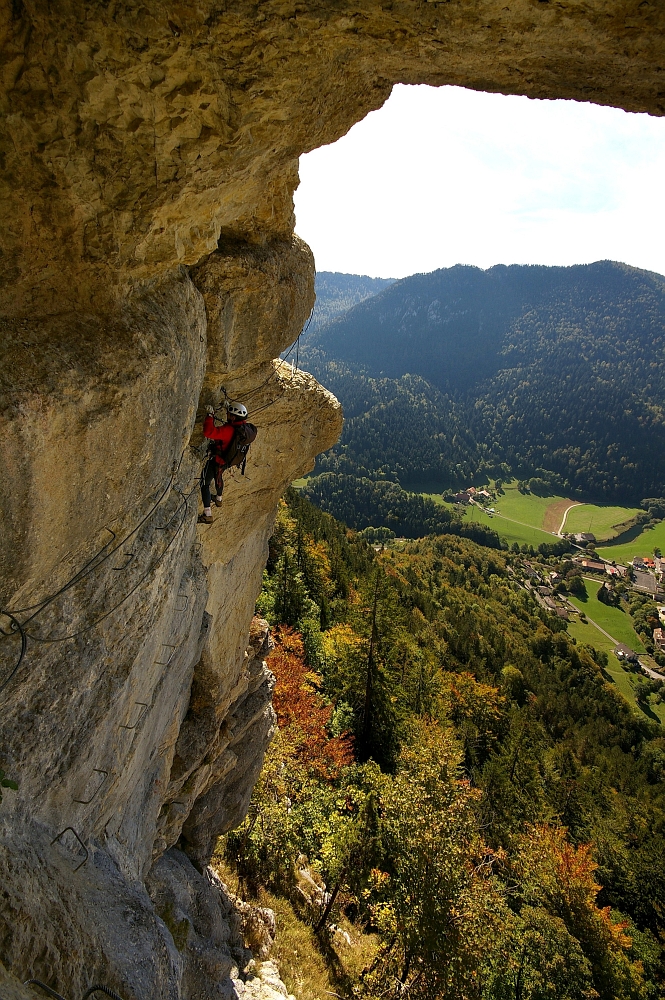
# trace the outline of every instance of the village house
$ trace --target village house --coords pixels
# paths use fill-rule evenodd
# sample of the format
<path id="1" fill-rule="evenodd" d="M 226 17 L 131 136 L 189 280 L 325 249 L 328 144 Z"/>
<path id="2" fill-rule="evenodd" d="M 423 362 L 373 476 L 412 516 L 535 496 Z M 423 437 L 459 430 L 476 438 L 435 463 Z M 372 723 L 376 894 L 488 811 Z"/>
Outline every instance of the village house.
<path id="1" fill-rule="evenodd" d="M 576 533 L 574 536 L 575 541 L 579 544 L 585 544 L 594 543 L 595 545 L 596 539 L 594 533 Z"/>
<path id="2" fill-rule="evenodd" d="M 662 628 L 657 628 L 653 630 L 653 641 L 655 646 L 662 651 L 665 650 L 665 633 Z"/>
<path id="3" fill-rule="evenodd" d="M 637 655 L 631 648 L 623 644 L 618 644 L 614 650 L 616 657 L 621 661 L 639 663 Z"/>
<path id="4" fill-rule="evenodd" d="M 582 559 L 581 564 L 584 569 L 595 572 L 605 572 L 605 563 L 596 560 L 586 559 Z"/>

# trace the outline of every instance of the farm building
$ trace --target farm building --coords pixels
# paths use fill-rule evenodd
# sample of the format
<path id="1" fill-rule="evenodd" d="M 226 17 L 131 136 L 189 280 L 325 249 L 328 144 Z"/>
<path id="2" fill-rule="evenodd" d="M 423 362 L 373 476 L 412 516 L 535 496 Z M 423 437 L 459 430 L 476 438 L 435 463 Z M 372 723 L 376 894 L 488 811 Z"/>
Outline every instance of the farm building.
<path id="1" fill-rule="evenodd" d="M 631 648 L 623 644 L 619 644 L 615 647 L 614 652 L 617 658 L 622 661 L 632 662 L 636 663 L 639 662 L 637 655 Z"/>

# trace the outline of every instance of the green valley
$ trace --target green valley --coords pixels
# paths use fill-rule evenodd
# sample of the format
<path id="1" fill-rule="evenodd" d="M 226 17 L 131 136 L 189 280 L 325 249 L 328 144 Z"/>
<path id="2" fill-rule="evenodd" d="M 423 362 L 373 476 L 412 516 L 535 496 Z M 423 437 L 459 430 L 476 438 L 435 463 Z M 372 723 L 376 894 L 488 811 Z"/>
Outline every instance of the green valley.
<path id="1" fill-rule="evenodd" d="M 597 600 L 597 594 L 603 582 L 587 578 L 586 585 L 588 596 L 585 600 L 571 594 L 569 598 L 576 607 L 609 634 L 616 643 L 622 643 L 628 646 L 638 653 L 645 653 L 644 646 L 634 630 L 629 616 L 623 609 L 608 606 Z"/>
<path id="2" fill-rule="evenodd" d="M 637 556 L 652 556 L 655 550 L 665 551 L 665 521 L 661 522 L 652 526 L 639 526 L 631 540 L 622 541 L 621 535 L 617 540 L 617 544 L 598 546 L 598 552 L 603 558 L 625 564 Z"/>
<path id="3" fill-rule="evenodd" d="M 274 701 L 279 723 L 244 826 L 221 840 L 215 862 L 226 882 L 240 882 L 278 912 L 288 931 L 279 951 L 290 989 L 310 998 L 320 989 L 342 998 L 398 998 L 407 989 L 422 1000 L 440 997 L 503 1000 L 515 996 L 516 976 L 524 978 L 524 998 L 657 1000 L 663 986 L 665 769 L 659 700 L 640 692 L 640 682 L 604 655 L 602 644 L 589 642 L 590 624 L 566 623 L 548 612 L 518 580 L 531 564 L 521 556 L 480 545 L 458 535 L 435 535 L 378 550 L 290 489 L 279 512 L 257 611 L 273 625 L 277 647 L 268 662 L 277 679 Z M 615 634 L 625 613 L 599 605 L 594 581 L 584 608 Z M 542 524 L 548 508 L 506 492 L 506 509 Z M 357 958 L 344 944 L 344 933 L 357 944 Z M 440 944 L 454 916 L 455 933 Z"/>
<path id="4" fill-rule="evenodd" d="M 519 479 L 546 507 L 561 500 L 546 522 L 508 493 L 499 514 L 535 529 L 558 532 L 566 498 L 574 505 L 566 517 L 568 531 L 590 531 L 603 541 L 620 534 L 644 497 L 661 497 L 665 491 L 665 364 L 660 347 L 665 317 L 665 278 L 610 261 L 575 267 L 496 266 L 487 270 L 458 266 L 391 282 L 375 294 L 363 286 L 364 300 L 320 325 L 304 339 L 301 362 L 340 398 L 346 413 L 341 441 L 318 459 L 314 476 L 331 476 L 317 488 L 317 501 L 341 517 L 340 508 L 329 504 L 337 475 L 389 482 L 408 493 L 433 494 L 458 490 L 472 482 Z M 463 520 L 490 526 L 484 514 L 466 514 Z M 505 537 L 520 541 L 520 527 L 505 525 Z M 528 545 L 540 537 L 529 534 Z"/>

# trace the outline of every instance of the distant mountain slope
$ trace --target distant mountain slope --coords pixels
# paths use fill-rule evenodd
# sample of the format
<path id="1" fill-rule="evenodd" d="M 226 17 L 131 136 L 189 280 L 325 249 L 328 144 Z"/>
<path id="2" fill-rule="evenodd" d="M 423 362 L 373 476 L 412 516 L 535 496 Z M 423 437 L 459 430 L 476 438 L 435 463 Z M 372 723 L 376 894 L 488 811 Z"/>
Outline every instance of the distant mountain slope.
<path id="1" fill-rule="evenodd" d="M 375 295 L 393 283 L 395 279 L 387 278 L 373 278 L 363 275 L 358 275 L 335 272 L 317 271 L 315 280 L 316 302 L 309 327 L 301 342 L 303 344 L 310 342 L 320 329 L 340 314 L 345 312 L 363 301 Z"/>
<path id="2" fill-rule="evenodd" d="M 399 280 L 318 330 L 304 353 L 303 367 L 310 369 L 339 396 L 349 416 L 341 443 L 319 463 L 321 470 L 390 475 L 405 485 L 427 478 L 450 486 L 469 476 L 469 464 L 480 470 L 506 463 L 519 478 L 546 473 L 559 488 L 587 496 L 628 501 L 665 493 L 665 277 L 617 263 L 607 261 L 574 267 L 496 266 L 487 271 L 461 266 Z M 421 378 L 404 383 L 405 374 Z"/>

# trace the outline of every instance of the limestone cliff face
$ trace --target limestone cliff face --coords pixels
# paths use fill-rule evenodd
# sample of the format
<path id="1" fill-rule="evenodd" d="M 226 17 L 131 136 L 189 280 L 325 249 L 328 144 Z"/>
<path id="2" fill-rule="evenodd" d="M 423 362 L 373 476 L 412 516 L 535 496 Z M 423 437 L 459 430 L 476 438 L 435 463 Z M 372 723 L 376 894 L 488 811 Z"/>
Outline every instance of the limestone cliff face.
<path id="1" fill-rule="evenodd" d="M 0 202 L 0 608 L 0 766 L 20 784 L 0 805 L 0 997 L 26 997 L 17 980 L 35 976 L 73 998 L 101 981 L 129 1000 L 260 995 L 260 978 L 244 983 L 245 951 L 232 903 L 206 866 L 216 836 L 241 821 L 274 724 L 264 657 L 270 641 L 264 624 L 252 619 L 277 498 L 340 433 L 340 406 L 315 380 L 274 358 L 297 336 L 312 306 L 314 265 L 309 250 L 293 236 L 293 198 L 299 153 L 335 139 L 386 98 L 394 81 L 456 84 L 533 96 L 578 98 L 664 114 L 664 6 L 644 0 L 590 0 L 583 4 L 535 0 L 371 0 L 365 3 L 222 2 L 125 4 L 96 0 L 0 2 Z M 225 393 L 246 402 L 260 431 L 245 476 L 230 475 L 213 526 L 196 526 L 202 417 L 207 403 L 221 404 Z"/>
<path id="2" fill-rule="evenodd" d="M 3 479 L 2 604 L 0 659 L 2 694 L 2 766 L 19 780 L 19 792 L 6 794 L 0 809 L 0 937 L 3 961 L 21 978 L 35 976 L 74 996 L 100 978 L 128 997 L 180 997 L 184 984 L 203 975 L 195 913 L 216 914 L 218 943 L 208 972 L 210 995 L 236 990 L 243 942 L 227 928 L 230 903 L 185 858 L 166 867 L 161 883 L 178 874 L 172 890 L 192 903 L 179 919 L 192 925 L 179 954 L 170 928 L 146 892 L 152 868 L 176 842 L 203 871 L 219 834 L 242 821 L 275 722 L 270 702 L 273 680 L 262 661 L 270 645 L 265 623 L 252 620 L 277 499 L 283 490 L 340 433 L 341 415 L 338 403 L 311 378 L 272 358 L 290 341 L 312 305 L 313 265 L 309 251 L 299 241 L 285 240 L 277 246 L 219 250 L 191 276 L 183 268 L 136 294 L 103 339 L 97 321 L 86 316 L 21 326 L 23 341 L 4 340 L 2 438 Z M 223 505 L 212 526 L 197 526 L 200 428 L 196 408 L 221 399 L 220 381 L 233 398 L 246 398 L 260 431 L 245 474 L 228 473 Z M 63 337 L 53 350 L 54 329 Z"/>

